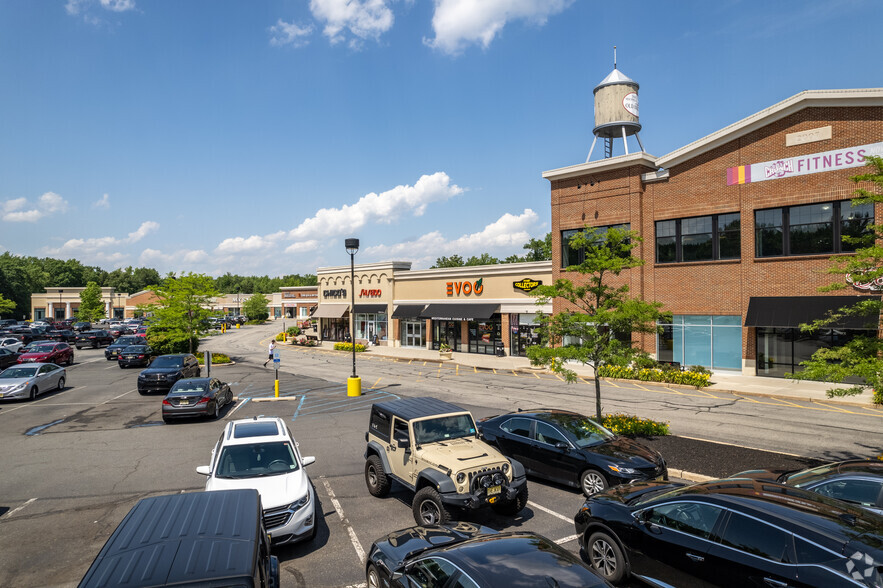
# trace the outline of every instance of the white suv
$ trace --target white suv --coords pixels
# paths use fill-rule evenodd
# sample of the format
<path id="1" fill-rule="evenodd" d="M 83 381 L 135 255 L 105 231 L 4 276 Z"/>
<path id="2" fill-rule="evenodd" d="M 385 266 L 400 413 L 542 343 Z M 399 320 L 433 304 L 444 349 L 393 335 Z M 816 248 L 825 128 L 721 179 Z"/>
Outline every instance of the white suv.
<path id="1" fill-rule="evenodd" d="M 208 476 L 205 491 L 247 488 L 254 488 L 260 493 L 265 527 L 273 542 L 278 545 L 313 539 L 316 533 L 316 501 L 313 488 L 303 467 L 315 463 L 315 456 L 301 457 L 297 443 L 282 419 L 274 417 L 256 417 L 228 423 L 212 452 L 211 465 L 197 467 L 197 473 Z"/>

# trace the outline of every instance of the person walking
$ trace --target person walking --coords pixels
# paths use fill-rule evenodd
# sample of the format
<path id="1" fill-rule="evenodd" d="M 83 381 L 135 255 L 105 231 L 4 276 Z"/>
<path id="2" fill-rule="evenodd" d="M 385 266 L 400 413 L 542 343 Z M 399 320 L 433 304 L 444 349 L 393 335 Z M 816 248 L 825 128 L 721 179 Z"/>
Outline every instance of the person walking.
<path id="1" fill-rule="evenodd" d="M 274 351 L 276 348 L 276 343 L 275 339 L 271 340 L 271 341 L 269 345 L 268 352 L 268 359 L 264 362 L 263 366 L 266 367 L 267 363 L 272 360 L 274 359 Z"/>

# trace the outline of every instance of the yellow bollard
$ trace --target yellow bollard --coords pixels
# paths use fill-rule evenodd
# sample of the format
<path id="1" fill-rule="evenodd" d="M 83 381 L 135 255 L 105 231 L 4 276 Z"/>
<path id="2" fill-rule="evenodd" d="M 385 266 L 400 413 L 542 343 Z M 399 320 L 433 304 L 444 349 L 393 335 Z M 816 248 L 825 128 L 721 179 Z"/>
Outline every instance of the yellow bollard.
<path id="1" fill-rule="evenodd" d="M 361 377 L 349 377 L 347 381 L 347 395 L 350 397 L 356 397 L 361 396 Z"/>
<path id="2" fill-rule="evenodd" d="M 276 378 L 274 387 L 275 393 L 275 397 L 278 398 L 279 396 L 279 380 L 277 379 Z"/>
<path id="3" fill-rule="evenodd" d="M 287 333 L 284 333 L 283 331 L 283 342 L 287 342 Z"/>
<path id="4" fill-rule="evenodd" d="M 237 321 L 236 328 L 239 329 L 240 327 L 240 325 Z"/>

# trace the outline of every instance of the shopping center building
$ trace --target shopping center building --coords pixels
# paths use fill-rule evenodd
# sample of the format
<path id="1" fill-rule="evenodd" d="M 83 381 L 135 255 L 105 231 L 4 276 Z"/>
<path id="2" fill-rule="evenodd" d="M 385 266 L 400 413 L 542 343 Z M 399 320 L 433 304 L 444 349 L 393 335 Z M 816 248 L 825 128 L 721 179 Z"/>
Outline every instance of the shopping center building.
<path id="1" fill-rule="evenodd" d="M 883 88 L 804 91 L 659 158 L 642 151 L 543 172 L 551 184 L 553 255 L 552 278 L 581 279 L 566 267 L 580 261 L 582 252 L 569 247 L 569 237 L 586 226 L 600 228 L 620 226 L 639 232 L 643 240 L 633 252 L 645 262 L 619 276 L 634 296 L 661 303 L 674 317 L 659 336 L 646 335 L 637 342 L 659 360 L 779 378 L 794 370 L 819 347 L 839 344 L 858 333 L 874 329 L 873 322 L 852 319 L 814 333 L 803 332 L 798 326 L 869 293 L 867 286 L 825 294 L 817 290 L 838 278 L 827 273 L 832 256 L 851 255 L 856 246 L 842 242 L 842 236 L 867 234 L 867 226 L 883 221 L 883 205 L 851 205 L 855 185 L 849 177 L 865 172 L 864 161 L 868 155 L 883 155 Z M 637 98 L 635 93 L 631 123 L 637 130 Z M 556 301 L 554 312 L 567 308 Z"/>
<path id="2" fill-rule="evenodd" d="M 526 347 L 539 341 L 534 322 L 538 312 L 551 313 L 552 303 L 538 306 L 532 292 L 537 286 L 551 283 L 552 265 L 549 261 L 420 270 L 411 270 L 411 262 L 391 261 L 387 262 L 323 268 L 317 269 L 319 304 L 312 316 L 319 321 L 318 334 L 322 341 L 344 341 L 349 339 L 349 307 L 354 293 L 355 339 L 357 343 L 432 349 L 439 349 L 443 343 L 460 352 L 487 354 L 525 355 Z M 355 292 L 351 288 L 351 271 L 355 276 Z"/>

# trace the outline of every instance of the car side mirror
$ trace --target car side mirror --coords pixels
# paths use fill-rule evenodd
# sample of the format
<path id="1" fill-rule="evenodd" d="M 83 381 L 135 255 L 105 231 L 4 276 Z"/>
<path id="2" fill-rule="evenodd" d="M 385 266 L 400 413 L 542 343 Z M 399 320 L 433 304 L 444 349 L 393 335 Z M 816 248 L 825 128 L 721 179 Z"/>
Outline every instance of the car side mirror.
<path id="1" fill-rule="evenodd" d="M 211 470 L 210 466 L 206 465 L 202 466 L 198 466 L 195 471 L 199 474 L 207 476 L 211 475 Z"/>
<path id="2" fill-rule="evenodd" d="M 315 463 L 316 459 L 315 456 L 306 456 L 302 458 L 303 467 L 304 466 L 305 467 Z"/>
<path id="3" fill-rule="evenodd" d="M 397 439 L 396 442 L 397 447 L 401 449 L 408 450 L 410 449 L 410 445 L 409 440 L 405 439 Z"/>
<path id="4" fill-rule="evenodd" d="M 555 447 L 558 449 L 565 450 L 565 451 L 569 449 L 569 445 L 566 443 L 560 441 L 555 443 Z"/>

